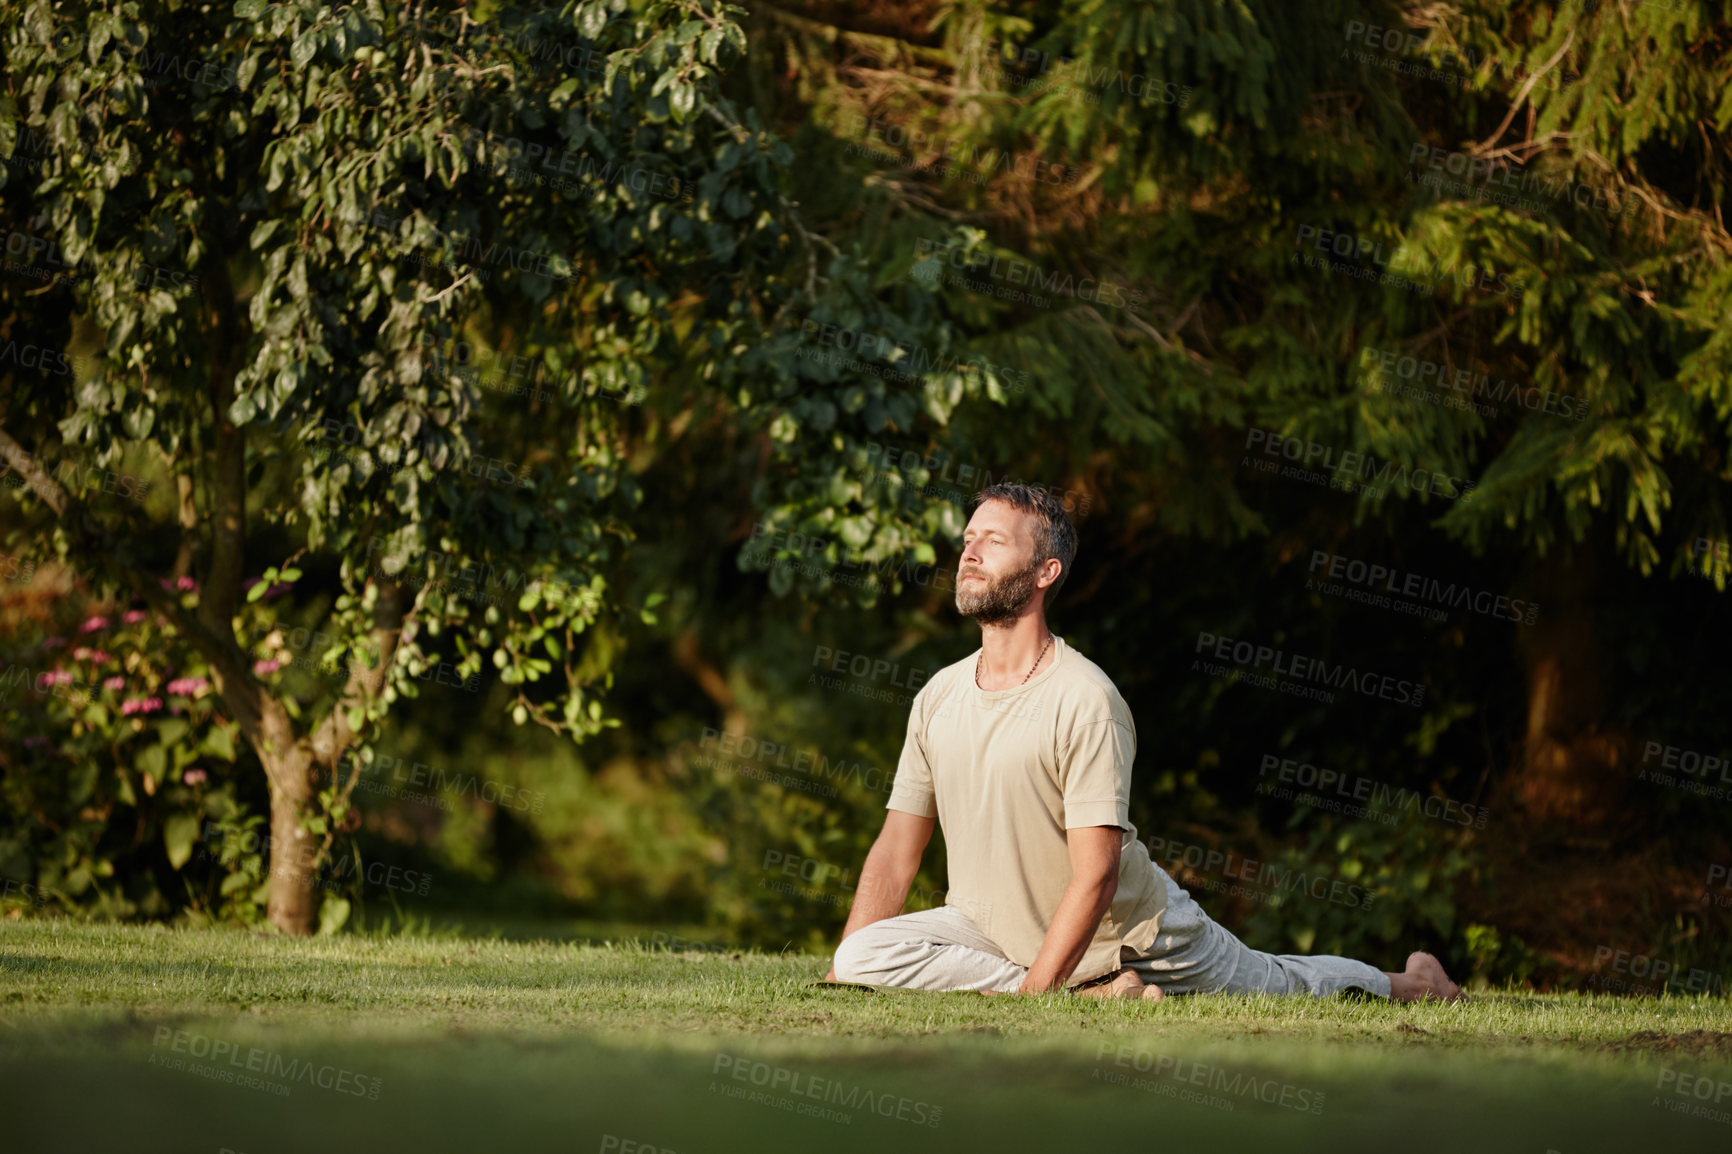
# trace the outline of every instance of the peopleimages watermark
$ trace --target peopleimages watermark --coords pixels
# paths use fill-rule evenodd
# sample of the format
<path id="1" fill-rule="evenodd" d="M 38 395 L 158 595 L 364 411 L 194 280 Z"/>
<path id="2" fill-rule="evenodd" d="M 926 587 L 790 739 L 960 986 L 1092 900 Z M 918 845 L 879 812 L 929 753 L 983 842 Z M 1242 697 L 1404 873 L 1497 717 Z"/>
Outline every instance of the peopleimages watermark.
<path id="1" fill-rule="evenodd" d="M 375 554 L 390 547 L 390 537 L 375 533 L 368 538 L 368 572 L 418 591 L 424 587 L 478 604 L 497 607 L 516 605 L 528 590 L 540 590 L 543 598 L 552 600 L 555 595 L 564 598 L 580 594 L 582 588 L 553 577 L 532 577 L 509 566 L 500 569 L 490 563 L 461 558 L 446 552 L 428 551 L 410 556 L 396 572 L 388 572 L 382 560 L 372 560 Z"/>
<path id="2" fill-rule="evenodd" d="M 671 935 L 664 931 L 655 931 L 651 936 L 650 949 L 674 952 L 733 953 L 742 952 L 738 947 L 686 938 L 676 935 Z"/>
<path id="3" fill-rule="evenodd" d="M 881 881 L 860 891 L 858 873 L 844 866 L 787 850 L 765 849 L 759 887 L 787 896 L 838 906 L 850 903 L 862 892 L 869 896 L 892 897 L 898 896 L 888 882 Z M 954 897 L 947 891 L 922 889 L 910 886 L 902 901 L 923 901 L 930 907 L 949 907 L 964 913 L 982 932 L 991 930 L 992 902 L 968 896 Z M 840 894 L 826 888 L 832 880 L 839 883 Z M 788 878 L 810 883 L 809 887 L 800 887 Z"/>
<path id="4" fill-rule="evenodd" d="M 364 675 L 375 667 L 370 656 L 340 664 L 326 656 L 336 643 L 336 635 L 305 627 L 287 627 L 280 624 L 267 627 L 242 645 L 243 650 L 254 656 L 253 671 L 258 676 L 268 676 L 287 668 L 299 669 L 321 678 L 343 679 Z M 477 672 L 466 679 L 459 675 L 459 665 L 447 662 L 425 661 L 422 671 L 409 674 L 417 680 L 462 688 L 469 692 L 480 692 L 482 676 Z M 256 650 L 263 647 L 266 657 L 258 657 Z"/>
<path id="5" fill-rule="evenodd" d="M 603 160 L 572 150 L 559 151 L 543 144 L 511 136 L 498 136 L 478 126 L 464 123 L 456 125 L 454 131 L 464 152 L 479 164 L 487 165 L 494 175 L 525 177 L 576 198 L 594 197 L 622 183 L 635 192 L 664 199 L 694 202 L 696 182 L 656 170 L 639 161 L 631 163 Z"/>
<path id="6" fill-rule="evenodd" d="M 852 903 L 859 876 L 843 866 L 789 851 L 766 849 L 760 871 L 763 875 L 758 887 L 790 897 L 795 897 L 835 906 Z M 840 893 L 825 889 L 832 877 L 840 884 Z M 809 888 L 798 886 L 788 878 L 810 883 Z"/>
<path id="7" fill-rule="evenodd" d="M 1420 79 L 1440 80 L 1453 87 L 1467 87 L 1473 72 L 1488 64 L 1493 73 L 1509 72 L 1509 83 L 1522 84 L 1531 79 L 1552 88 L 1561 88 L 1580 79 L 1580 73 L 1569 70 L 1533 73 L 1520 60 L 1508 64 L 1496 57 L 1485 56 L 1470 48 L 1461 53 L 1451 50 L 1427 53 L 1424 36 L 1411 31 L 1348 19 L 1343 26 L 1347 44 L 1383 50 L 1384 56 L 1354 48 L 1342 48 L 1341 57 Z"/>
<path id="8" fill-rule="evenodd" d="M 1413 292 L 1433 293 L 1444 280 L 1460 288 L 1473 288 L 1519 299 L 1525 290 L 1522 276 L 1498 272 L 1489 265 L 1453 265 L 1418 254 L 1416 250 L 1388 252 L 1380 241 L 1310 224 L 1299 224 L 1293 246 L 1303 248 L 1307 242 L 1324 258 L 1298 251 L 1290 257 L 1291 262 L 1316 271 L 1339 274 Z M 1369 258 L 1375 268 L 1354 262 Z"/>
<path id="9" fill-rule="evenodd" d="M 1312 1114 L 1322 1114 L 1326 1092 L 1241 1072 L 1233 1073 L 1224 1067 L 1201 1063 L 1131 1045 L 1104 1041 L 1098 1043 L 1097 1063 L 1111 1055 L 1114 1067 L 1153 1075 L 1150 1079 L 1134 1079 L 1097 1065 L 1090 1078 L 1135 1088 L 1195 1104 L 1231 1111 L 1241 1102 L 1252 1101 Z M 1202 1087 L 1215 1094 L 1203 1094 L 1191 1087 Z"/>
<path id="10" fill-rule="evenodd" d="M 188 1072 L 219 1081 L 266 1090 L 279 1096 L 289 1096 L 294 1082 L 377 1101 L 382 1091 L 382 1080 L 336 1066 L 286 1058 L 282 1053 L 254 1047 L 242 1048 L 234 1042 L 168 1026 L 158 1026 L 153 1041 L 153 1049 L 168 1053 L 153 1053 L 149 1064 Z M 171 1054 L 185 1054 L 194 1059 L 209 1059 L 209 1064 L 189 1063 L 184 1059 L 172 1059 Z M 264 1079 L 283 1079 L 275 1083 Z"/>
<path id="11" fill-rule="evenodd" d="M 1723 907 L 1732 906 L 1732 874 L 1726 864 L 1712 863 L 1709 869 L 1702 897 L 1713 904 Z M 1722 893 L 1711 892 L 1717 887 L 1726 892 Z"/>
<path id="12" fill-rule="evenodd" d="M 12 878 L 0 879 L 0 903 L 15 901 L 26 901 L 35 909 L 40 909 L 48 903 L 48 896 L 44 891 L 32 883 L 20 881 Z"/>
<path id="13" fill-rule="evenodd" d="M 911 704 L 913 697 L 933 670 L 913 666 L 906 670 L 897 662 L 820 645 L 816 646 L 811 665 L 827 672 L 809 674 L 808 683 L 828 689 L 838 689 L 879 702 L 902 705 Z M 910 691 L 902 694 L 876 687 L 873 683 L 883 681 L 887 676 L 893 688 Z"/>
<path id="14" fill-rule="evenodd" d="M 433 372 L 449 378 L 463 381 L 474 387 L 543 402 L 559 400 L 558 395 L 538 386 L 544 362 L 521 354 L 506 356 L 461 340 L 449 342 L 447 352 L 432 334 L 422 333 L 423 350 L 429 355 Z M 489 362 L 499 366 L 490 370 L 482 366 Z"/>
<path id="15" fill-rule="evenodd" d="M 1208 892 L 1247 897 L 1256 902 L 1278 904 L 1287 896 L 1297 894 L 1354 908 L 1370 909 L 1375 899 L 1376 891 L 1345 880 L 1307 874 L 1301 870 L 1273 863 L 1248 859 L 1230 850 L 1221 851 L 1166 838 L 1149 837 L 1146 842 L 1151 857 L 1172 874 L 1180 864 L 1192 872 L 1204 876 L 1203 889 Z M 1221 879 L 1206 876 L 1219 871 Z M 1244 884 L 1229 884 L 1221 878 Z"/>
<path id="16" fill-rule="evenodd" d="M 81 375 L 78 365 L 94 365 L 94 359 L 79 357 L 48 346 L 37 345 L 11 338 L 0 345 L 0 367 L 16 366 L 41 372 L 50 376 L 70 376 Z"/>
<path id="17" fill-rule="evenodd" d="M 1415 707 L 1423 705 L 1425 685 L 1300 654 L 1289 655 L 1285 650 L 1199 631 L 1194 653 L 1199 654 L 1211 649 L 1215 662 L 1231 662 L 1231 666 L 1195 659 L 1191 670 L 1229 678 L 1259 687 L 1273 689 L 1305 699 L 1332 703 L 1335 695 L 1305 683 L 1357 693 L 1361 695 Z M 1267 663 L 1269 673 L 1259 673 Z"/>
<path id="18" fill-rule="evenodd" d="M 888 585 L 893 578 L 920 587 L 930 586 L 948 591 L 955 586 L 951 571 L 936 564 L 910 561 L 905 555 L 899 560 L 893 556 L 876 562 L 865 559 L 862 551 L 838 539 L 805 534 L 795 530 L 778 530 L 758 521 L 745 548 L 746 554 L 768 562 L 770 567 L 830 580 L 839 585 L 861 587 Z M 825 554 L 833 545 L 842 560 L 829 563 Z"/>
<path id="19" fill-rule="evenodd" d="M 835 1106 L 934 1128 L 940 1124 L 943 1108 L 930 1103 L 818 1077 L 809 1073 L 718 1051 L 712 1069 L 712 1075 L 723 1075 L 720 1080 L 713 1078 L 708 1089 L 728 1097 L 774 1107 L 805 1116 L 851 1124 L 852 1116 L 827 1107 Z M 729 1085 L 728 1079 L 764 1088 L 760 1093 Z"/>
<path id="20" fill-rule="evenodd" d="M 1145 293 L 1105 280 L 1048 270 L 1028 261 L 974 249 L 959 240 L 940 244 L 928 238 L 917 239 L 915 246 L 917 261 L 909 274 L 932 291 L 941 283 L 1045 308 L 1054 302 L 1042 293 L 1130 311 L 1144 301 Z M 946 267 L 958 271 L 961 275 L 944 272 Z M 1029 291 L 1007 286 L 1027 286 Z"/>
<path id="21" fill-rule="evenodd" d="M 985 74 L 995 76 L 1007 89 L 1027 88 L 1025 95 L 1050 94 L 1099 104 L 1106 89 L 1113 88 L 1145 105 L 1156 103 L 1186 107 L 1194 90 L 1190 86 L 1104 66 L 1097 68 L 1068 55 L 1055 56 L 1030 47 L 1018 48 L 995 39 L 988 44 L 998 65 L 985 68 Z M 1020 72 L 1004 65 L 1020 67 Z"/>
<path id="22" fill-rule="evenodd" d="M 1690 566 L 1687 570 L 1691 575 L 1709 580 L 1732 569 L 1732 544 L 1724 540 L 1715 540 L 1705 537 L 1696 537 L 1692 544 Z"/>
<path id="23" fill-rule="evenodd" d="M 1598 944 L 1595 949 L 1593 965 L 1596 972 L 1586 985 L 1621 993 L 1658 995 L 1663 992 L 1700 994 L 1725 991 L 1725 982 L 1722 974 L 1685 965 L 1676 959 L 1665 959 Z M 1598 972 L 1608 960 L 1612 963 L 1609 975 Z"/>
<path id="24" fill-rule="evenodd" d="M 1012 393 L 1024 393 L 1028 387 L 1026 372 L 995 363 L 980 354 L 956 355 L 933 354 L 923 344 L 882 333 L 808 319 L 803 321 L 800 343 L 794 359 L 906 383 L 920 383 L 927 375 L 952 373 L 989 375 Z"/>
<path id="25" fill-rule="evenodd" d="M 1614 216 L 1633 214 L 1642 202 L 1635 196 L 1626 194 L 1621 209 L 1605 188 L 1571 180 L 1561 180 L 1525 171 L 1525 164 L 1438 148 L 1417 141 L 1410 149 L 1408 160 L 1410 168 L 1423 161 L 1430 172 L 1419 177 L 1417 183 L 1436 191 L 1533 211 L 1546 207 L 1539 199 L 1518 195 L 1530 191 L 1553 201 L 1564 199 L 1583 209 L 1589 208 Z M 1462 178 L 1449 181 L 1445 175 Z"/>
<path id="26" fill-rule="evenodd" d="M 70 671 L 61 669 L 41 670 L 34 673 L 26 666 L 0 660 L 0 700 L 20 689 L 42 696 L 54 696 L 67 702 L 71 708 L 82 709 L 94 699 L 98 688 L 96 683 L 80 678 Z"/>
<path id="27" fill-rule="evenodd" d="M 58 242 L 52 238 L 13 230 L 7 232 L 2 242 L 4 255 L 0 262 L 0 271 L 14 273 L 51 284 L 63 281 L 67 283 L 92 279 L 95 271 L 93 261 L 87 256 L 76 264 L 68 263 Z"/>
<path id="28" fill-rule="evenodd" d="M 37 569 L 37 562 L 29 558 L 24 558 L 11 554 L 0 554 L 0 580 L 22 584 L 31 584 Z"/>
<path id="29" fill-rule="evenodd" d="M 892 121 L 856 113 L 843 129 L 845 136 L 856 137 L 844 151 L 879 163 L 905 167 L 930 168 L 936 176 L 955 176 L 969 183 L 983 184 L 995 176 L 1007 174 L 1018 179 L 1046 184 L 1074 184 L 1081 174 L 1074 166 L 995 148 L 982 148 L 964 139 L 931 134 L 916 128 L 906 128 Z M 872 146 L 874 142 L 898 151 L 883 151 Z M 900 151 L 906 145 L 911 149 L 907 154 Z"/>
<path id="30" fill-rule="evenodd" d="M 1393 825 L 1404 815 L 1484 830 L 1489 814 L 1486 807 L 1463 803 L 1438 795 L 1425 794 L 1371 778 L 1264 753 L 1261 759 L 1256 794 Z M 1293 785 L 1302 790 L 1317 789 L 1320 793 L 1295 793 Z M 1331 793 L 1335 796 L 1326 799 L 1322 793 Z"/>
<path id="31" fill-rule="evenodd" d="M 111 495 L 142 504 L 149 493 L 151 482 L 131 474 L 94 466 L 83 465 L 72 459 L 63 459 L 51 468 L 38 459 L 33 458 L 34 463 L 57 482 L 69 495 L 81 499 L 96 492 Z M 12 470 L 10 462 L 0 462 L 0 487 L 22 489 L 27 486 L 22 475 Z"/>
<path id="32" fill-rule="evenodd" d="M 1713 755 L 1656 740 L 1647 740 L 1644 745 L 1637 781 L 1648 781 L 1723 801 L 1732 795 L 1732 754 Z M 1717 784 L 1710 784 L 1709 774 L 1716 774 Z M 1683 776 L 1666 771 L 1679 771 Z"/>
<path id="33" fill-rule="evenodd" d="M 1717 1122 L 1732 1125 L 1732 1108 L 1720 1109 L 1720 1105 L 1732 1097 L 1732 1082 L 1718 1080 L 1708 1075 L 1693 1075 L 1681 1072 L 1667 1065 L 1659 1071 L 1654 1089 L 1667 1093 L 1666 1099 L 1656 1096 L 1651 1103 L 1668 1111 Z M 1712 1099 L 1713 1106 L 1706 1105 Z"/>
<path id="34" fill-rule="evenodd" d="M 554 71 L 564 78 L 577 73 L 590 73 L 598 83 L 605 74 L 606 54 L 592 45 L 563 43 L 544 36 L 534 36 L 534 24 L 513 27 L 508 18 L 478 22 L 462 12 L 431 12 L 404 17 L 391 37 L 409 44 L 425 43 L 433 50 L 451 53 L 474 64 L 493 56 L 516 67 L 526 63 L 530 72 Z"/>
<path id="35" fill-rule="evenodd" d="M 450 813 L 456 808 L 446 790 L 461 798 L 485 802 L 503 809 L 540 814 L 545 802 L 545 794 L 470 773 L 449 772 L 419 761 L 406 763 L 405 758 L 375 753 L 370 762 L 363 763 L 360 751 L 349 750 L 339 764 L 346 765 L 357 790 L 398 800 L 423 804 Z M 391 772 L 388 781 L 384 776 L 386 769 Z"/>
<path id="36" fill-rule="evenodd" d="M 892 479 L 901 480 L 923 470 L 930 474 L 937 471 L 938 477 L 929 479 L 925 494 L 932 497 L 942 493 L 970 495 L 991 486 L 995 479 L 990 467 L 981 463 L 962 463 L 950 452 L 908 442 L 886 445 L 870 441 L 865 443 L 868 486 Z M 1085 492 L 1034 482 L 1022 482 L 1031 488 L 1052 496 L 1076 519 L 1087 517 L 1093 499 Z M 1008 473 L 996 478 L 1000 481 L 1011 480 Z"/>
<path id="37" fill-rule="evenodd" d="M 1304 463 L 1284 466 L 1277 460 L 1264 461 L 1253 455 L 1242 457 L 1241 466 L 1347 492 L 1362 491 L 1366 496 L 1378 497 L 1395 488 L 1453 499 L 1472 500 L 1477 483 L 1434 468 L 1418 468 L 1385 459 L 1379 467 L 1374 456 L 1350 450 L 1337 454 L 1336 448 L 1321 442 L 1284 435 L 1254 425 L 1248 429 L 1244 448 L 1248 451 L 1259 445 L 1262 456 Z"/>
<path id="38" fill-rule="evenodd" d="M 218 821 L 206 820 L 200 839 L 203 844 L 194 859 L 231 865 L 244 855 L 258 853 L 268 855 L 270 876 L 308 882 L 316 889 L 334 893 L 352 882 L 419 896 L 427 896 L 432 880 L 431 873 L 388 864 L 377 860 L 365 862 L 346 853 L 339 859 L 323 858 L 314 838 L 299 839 L 289 848 L 274 846 L 272 834 L 224 827 Z"/>
<path id="39" fill-rule="evenodd" d="M 1466 609 L 1492 618 L 1533 625 L 1537 618 L 1539 604 L 1453 583 L 1447 584 L 1423 575 L 1315 549 L 1310 559 L 1306 589 L 1436 621 L 1446 620 L 1444 609 Z"/>
<path id="40" fill-rule="evenodd" d="M 354 464 L 365 459 L 373 470 L 388 475 L 423 464 L 435 475 L 453 469 L 476 481 L 483 480 L 518 490 L 533 486 L 529 464 L 489 456 L 480 445 L 469 446 L 442 427 L 424 423 L 416 432 L 370 446 L 365 443 L 365 429 L 353 420 L 330 417 L 303 422 L 298 426 L 291 414 L 275 425 L 264 426 L 272 435 L 283 436 L 298 428 L 316 428 L 316 437 L 296 437 L 296 443 L 305 446 L 308 456 L 332 468 L 344 463 Z M 446 465 L 433 464 L 434 456 L 442 450 L 448 455 Z M 400 458 L 394 462 L 384 459 L 387 446 Z M 409 452 L 419 452 L 421 458 L 413 463 L 408 458 Z M 458 451 L 466 447 L 471 451 L 465 456 Z"/>
<path id="41" fill-rule="evenodd" d="M 1445 364 L 1409 354 L 1398 348 L 1368 347 L 1361 352 L 1360 365 L 1371 369 L 1369 393 L 1423 400 L 1433 404 L 1495 418 L 1499 411 L 1495 405 L 1479 401 L 1513 402 L 1526 411 L 1555 415 L 1567 421 L 1580 422 L 1589 414 L 1586 401 L 1571 394 L 1522 385 L 1503 377 L 1493 382 L 1489 374 L 1465 369 L 1450 370 Z"/>
<path id="42" fill-rule="evenodd" d="M 623 1139 L 619 1136 L 604 1133 L 598 1154 L 676 1154 L 671 1148 L 662 1148 L 639 1140 Z"/>
<path id="43" fill-rule="evenodd" d="M 721 730 L 706 726 L 698 746 L 704 753 L 693 763 L 703 768 L 730 769 L 738 776 L 765 780 L 804 792 L 819 792 L 830 797 L 839 796 L 835 785 L 820 785 L 825 781 L 836 783 L 851 782 L 870 791 L 888 794 L 893 787 L 893 774 L 858 761 L 849 762 L 841 758 L 832 759 L 814 749 L 790 751 L 789 744 Z M 805 777 L 799 778 L 783 774 L 767 774 L 768 769 L 788 769 Z"/>
<path id="44" fill-rule="evenodd" d="M 485 245 L 479 237 L 463 236 L 440 229 L 425 212 L 415 210 L 410 214 L 394 215 L 377 206 L 364 221 L 369 227 L 395 240 L 402 240 L 402 225 L 417 215 L 441 243 L 442 251 L 433 256 L 417 248 L 401 255 L 401 262 L 449 272 L 452 276 L 465 275 L 483 283 L 503 268 L 543 277 L 556 282 L 570 282 L 575 276 L 576 261 L 566 254 L 540 249 L 522 248 L 500 242 Z"/>

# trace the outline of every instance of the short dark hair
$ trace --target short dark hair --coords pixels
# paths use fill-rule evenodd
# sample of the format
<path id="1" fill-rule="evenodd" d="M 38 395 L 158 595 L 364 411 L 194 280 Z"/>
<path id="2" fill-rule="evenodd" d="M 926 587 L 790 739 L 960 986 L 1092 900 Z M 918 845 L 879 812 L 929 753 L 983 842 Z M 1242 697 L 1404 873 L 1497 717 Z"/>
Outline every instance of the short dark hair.
<path id="1" fill-rule="evenodd" d="M 1022 483 L 998 483 L 979 490 L 971 500 L 970 515 L 988 500 L 1000 500 L 1037 519 L 1034 529 L 1034 560 L 1039 563 L 1055 557 L 1061 564 L 1060 576 L 1047 588 L 1043 608 L 1050 608 L 1071 572 L 1078 544 L 1076 531 L 1063 505 L 1046 490 Z"/>

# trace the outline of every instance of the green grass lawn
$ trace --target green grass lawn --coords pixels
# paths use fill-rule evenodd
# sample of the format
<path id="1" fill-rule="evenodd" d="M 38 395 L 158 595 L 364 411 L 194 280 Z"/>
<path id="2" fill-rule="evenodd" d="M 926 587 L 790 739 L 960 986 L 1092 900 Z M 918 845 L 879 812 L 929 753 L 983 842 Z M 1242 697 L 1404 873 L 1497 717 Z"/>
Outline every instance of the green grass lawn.
<path id="1" fill-rule="evenodd" d="M 0 1148 L 17 1152 L 193 1151 L 274 1154 L 307 1151 L 619 1151 L 794 1151 L 1129 1150 L 1426 1151 L 1732 1150 L 1732 1124 L 1666 1108 L 1716 1104 L 1732 1119 L 1732 1002 L 1490 993 L 1456 1006 L 1309 999 L 1171 998 L 1158 1004 L 811 989 L 827 958 L 654 953 L 633 947 L 431 938 L 292 940 L 235 930 L 172 930 L 23 920 L 0 923 Z"/>

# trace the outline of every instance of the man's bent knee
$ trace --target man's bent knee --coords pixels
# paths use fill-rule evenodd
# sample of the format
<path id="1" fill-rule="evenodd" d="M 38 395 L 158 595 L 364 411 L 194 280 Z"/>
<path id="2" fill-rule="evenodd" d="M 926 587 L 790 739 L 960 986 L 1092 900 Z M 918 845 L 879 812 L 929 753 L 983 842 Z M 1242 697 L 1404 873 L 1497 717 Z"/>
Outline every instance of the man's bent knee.
<path id="1" fill-rule="evenodd" d="M 833 968 L 838 980 L 871 984 L 882 975 L 880 950 L 873 947 L 866 932 L 858 931 L 839 943 L 833 959 Z"/>

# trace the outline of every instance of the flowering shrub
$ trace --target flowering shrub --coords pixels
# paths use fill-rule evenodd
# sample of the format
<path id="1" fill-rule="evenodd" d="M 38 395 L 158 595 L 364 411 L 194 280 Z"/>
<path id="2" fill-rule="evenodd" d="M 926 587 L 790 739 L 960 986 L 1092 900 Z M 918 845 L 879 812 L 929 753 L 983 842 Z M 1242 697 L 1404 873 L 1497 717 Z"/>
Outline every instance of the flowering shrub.
<path id="1" fill-rule="evenodd" d="M 0 640 L 0 903 L 0 913 L 16 916 L 25 909 L 76 909 L 106 917 L 160 917 L 186 908 L 244 922 L 260 920 L 263 900 L 260 863 L 198 846 L 210 830 L 248 830 L 265 802 L 240 784 L 258 778 L 256 763 L 238 740 L 238 727 L 220 711 L 205 664 L 173 628 L 143 609 L 78 613 L 75 619 L 35 639 L 16 635 Z M 197 604 L 196 585 L 183 577 L 176 588 L 187 605 Z"/>

